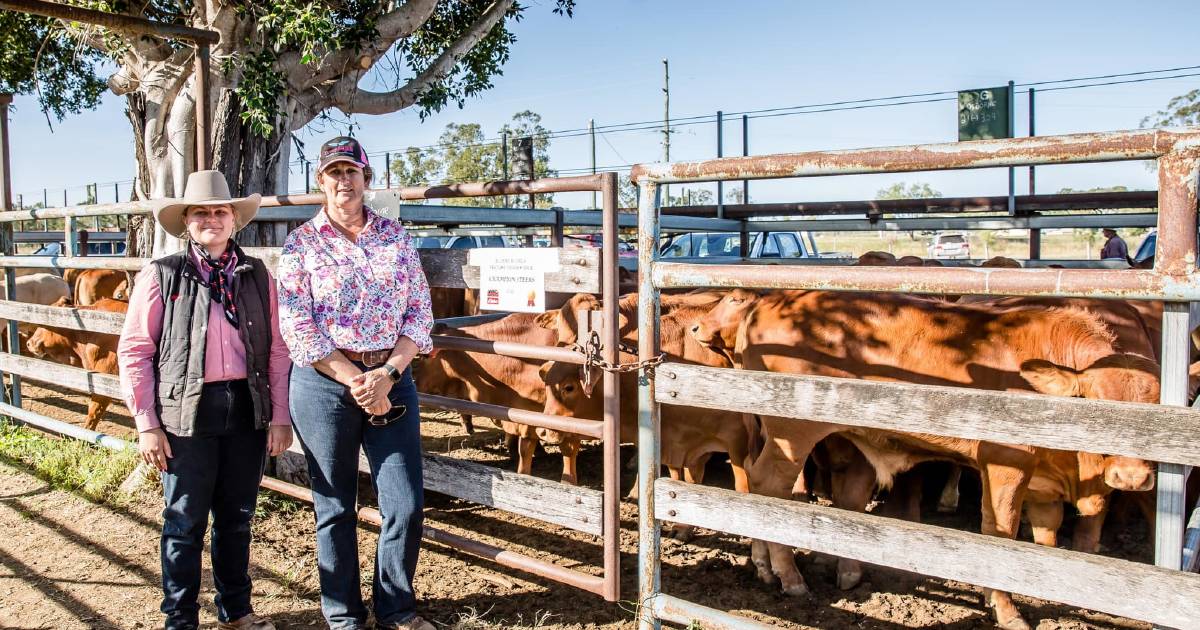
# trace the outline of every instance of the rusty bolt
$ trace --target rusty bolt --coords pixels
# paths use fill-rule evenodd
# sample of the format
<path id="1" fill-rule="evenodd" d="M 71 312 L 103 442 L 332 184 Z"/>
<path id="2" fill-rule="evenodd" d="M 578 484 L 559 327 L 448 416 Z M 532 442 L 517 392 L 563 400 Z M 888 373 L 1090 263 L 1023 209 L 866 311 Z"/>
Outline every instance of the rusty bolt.
<path id="1" fill-rule="evenodd" d="M 675 491 L 670 491 L 669 490 L 668 495 L 671 499 L 673 499 L 677 498 L 677 495 Z"/>
<path id="2" fill-rule="evenodd" d="M 671 398 L 673 398 L 677 397 L 678 393 L 679 392 L 673 391 L 668 392 L 668 393 Z"/>
<path id="3" fill-rule="evenodd" d="M 668 513 L 668 516 L 673 517 L 675 517 L 677 514 L 678 513 L 674 510 L 670 510 Z"/>
<path id="4" fill-rule="evenodd" d="M 667 375 L 669 379 L 675 379 L 677 378 L 677 374 L 673 372 L 667 372 Z"/>

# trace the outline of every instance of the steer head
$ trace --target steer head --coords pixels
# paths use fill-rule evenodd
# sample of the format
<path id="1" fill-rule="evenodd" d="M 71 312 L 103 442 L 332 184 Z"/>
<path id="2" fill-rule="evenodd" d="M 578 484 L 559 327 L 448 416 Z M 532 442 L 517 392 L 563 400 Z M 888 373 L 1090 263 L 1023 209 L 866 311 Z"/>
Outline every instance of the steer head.
<path id="1" fill-rule="evenodd" d="M 744 289 L 734 289 L 724 296 L 708 314 L 698 320 L 690 329 L 692 336 L 701 344 L 733 361 L 738 331 L 759 298 L 759 294 L 753 291 Z"/>
<path id="2" fill-rule="evenodd" d="M 1136 354 L 1113 354 L 1102 358 L 1082 370 L 1076 370 L 1041 360 L 1025 361 L 1021 367 L 1021 375 L 1037 392 L 1052 395 L 1132 402 L 1159 403 L 1158 363 Z M 1122 456 L 1104 456 L 1104 481 L 1110 488 L 1129 491 L 1147 491 L 1154 487 L 1154 464 L 1141 459 Z"/>
<path id="3" fill-rule="evenodd" d="M 74 350 L 73 345 L 68 338 L 50 329 L 38 327 L 26 343 L 27 350 L 35 357 L 52 360 L 61 364 L 79 367 L 82 363 Z"/>
<path id="4" fill-rule="evenodd" d="M 553 361 L 542 365 L 539 374 L 545 386 L 545 400 L 544 413 L 568 417 L 599 418 L 602 413 L 602 398 L 592 396 L 596 384 L 601 377 L 598 373 L 585 382 L 578 365 Z M 542 442 L 550 444 L 559 444 L 570 435 L 546 428 L 537 428 L 536 433 Z"/>

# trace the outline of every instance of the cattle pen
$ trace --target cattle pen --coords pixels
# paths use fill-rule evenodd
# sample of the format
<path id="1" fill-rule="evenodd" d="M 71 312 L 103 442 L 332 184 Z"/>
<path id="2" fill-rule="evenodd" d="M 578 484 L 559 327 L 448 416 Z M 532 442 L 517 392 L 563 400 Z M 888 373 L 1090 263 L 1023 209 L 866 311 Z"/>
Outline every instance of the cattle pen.
<path id="1" fill-rule="evenodd" d="M 1200 178 L 1200 131 L 1149 130 L 790 154 L 636 166 L 632 176 L 639 185 L 639 359 L 658 357 L 659 291 L 707 287 L 849 291 L 895 291 L 934 295 L 1052 296 L 1164 301 L 1160 405 L 1029 396 L 894 383 L 719 369 L 669 363 L 641 376 L 639 390 L 639 575 L 642 629 L 658 628 L 661 620 L 713 628 L 766 628 L 757 622 L 665 594 L 659 582 L 660 520 L 669 520 L 1117 614 L 1167 627 L 1194 627 L 1200 616 L 1200 575 L 1182 572 L 1186 473 L 1200 461 L 1200 449 L 1192 439 L 1200 414 L 1187 407 L 1189 303 L 1200 299 L 1200 279 L 1196 274 L 1197 183 Z M 920 268 L 701 265 L 661 261 L 656 247 L 660 232 L 660 186 L 677 183 L 1101 162 L 1120 160 L 1157 160 L 1159 249 L 1153 270 Z M 659 407 L 664 404 L 725 409 L 739 412 L 1062 449 L 1093 449 L 1159 462 L 1155 567 L 844 511 L 656 479 L 659 473 Z"/>
<path id="2" fill-rule="evenodd" d="M 1200 618 L 1200 576 L 1179 572 L 1185 508 L 1182 489 L 1188 465 L 1200 463 L 1200 450 L 1183 438 L 1200 417 L 1185 406 L 1189 303 L 1200 299 L 1200 284 L 1194 279 L 1196 203 L 1200 134 L 1148 131 L 789 155 L 639 167 L 640 215 L 617 214 L 617 174 L 369 191 L 368 203 L 391 210 L 407 224 L 443 228 L 487 226 L 548 230 L 559 247 L 567 227 L 600 228 L 604 247 L 559 250 L 559 271 L 546 275 L 547 292 L 603 294 L 603 316 L 580 322 L 601 332 L 600 357 L 574 350 L 435 335 L 435 347 L 583 364 L 592 360 L 617 365 L 617 234 L 619 229 L 639 227 L 641 283 L 639 363 L 657 359 L 657 305 L 659 289 L 702 287 L 810 288 L 988 295 L 1053 295 L 1165 300 L 1162 407 L 1016 395 L 714 369 L 668 363 L 643 373 L 639 484 L 639 624 L 652 628 L 662 620 L 708 628 L 763 627 L 757 622 L 670 596 L 658 586 L 660 520 L 666 520 L 770 540 L 1181 628 Z M 1157 567 L 819 507 L 659 479 L 656 405 L 683 403 L 879 427 L 1066 448 L 1093 448 L 1160 461 Z M 901 229 L 991 227 L 1159 226 L 1161 251 L 1153 271 L 1098 269 L 891 269 L 844 267 L 845 260 L 809 259 L 767 269 L 750 264 L 698 266 L 694 261 L 667 262 L 657 259 L 661 232 L 730 231 L 746 235 L 753 229 L 830 229 Z M 1149 200 L 1144 193 L 1091 195 L 1090 199 L 1019 198 L 1018 209 L 1052 210 L 1086 206 L 1158 208 L 1158 213 L 1076 216 L 879 218 L 880 213 L 938 211 L 936 203 L 917 210 L 903 203 L 842 205 L 798 204 L 725 206 L 720 219 L 696 216 L 711 209 L 658 209 L 657 190 L 662 183 L 1105 161 L 1119 159 L 1159 159 L 1160 190 Z M 604 371 L 604 421 L 561 417 L 422 393 L 421 404 L 576 433 L 603 441 L 603 489 L 576 487 L 433 454 L 425 455 L 426 489 L 594 536 L 602 545 L 602 566 L 581 570 L 429 527 L 426 539 L 615 601 L 635 597 L 620 592 L 617 438 L 619 399 L 615 373 Z M 118 450 L 131 447 L 126 441 L 33 413 L 20 405 L 22 376 L 88 394 L 120 398 L 117 377 L 21 356 L 16 339 L 16 321 L 103 333 L 120 333 L 122 315 L 12 302 L 15 268 L 141 270 L 144 258 L 14 256 L 11 227 L 20 221 L 61 218 L 68 252 L 76 250 L 79 217 L 149 214 L 149 201 L 15 211 L 10 208 L 6 104 L 0 94 L 1 226 L 8 293 L 0 305 L 13 351 L 0 354 L 0 372 L 12 377 L 11 399 L 0 401 L 0 413 L 37 427 Z M 597 190 L 603 197 L 602 211 L 574 211 L 405 205 L 408 200 L 548 193 Z M 318 194 L 265 197 L 256 232 L 281 243 L 289 222 L 310 219 L 323 199 Z M 421 250 L 422 263 L 434 288 L 479 288 L 479 273 L 462 250 Z M 864 213 L 869 218 L 754 221 L 750 217 L 783 215 L 797 209 L 820 215 Z M 309 501 L 307 489 L 267 477 L 263 487 Z M 997 210 L 999 203 L 948 202 L 964 211 Z M 278 249 L 251 248 L 273 268 Z M 899 536 L 907 542 L 902 550 L 871 543 Z M 479 316 L 442 321 L 452 327 L 480 322 Z M 363 507 L 359 519 L 378 524 L 379 512 Z M 873 400 L 869 413 L 858 406 L 865 398 Z"/>

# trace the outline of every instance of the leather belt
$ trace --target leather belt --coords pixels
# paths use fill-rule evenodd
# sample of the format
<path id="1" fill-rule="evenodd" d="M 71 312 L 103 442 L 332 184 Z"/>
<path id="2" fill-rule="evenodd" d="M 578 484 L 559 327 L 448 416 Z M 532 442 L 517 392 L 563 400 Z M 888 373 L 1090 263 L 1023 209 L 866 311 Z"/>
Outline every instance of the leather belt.
<path id="1" fill-rule="evenodd" d="M 392 350 L 388 349 L 360 352 L 343 349 L 338 350 L 350 360 L 363 363 L 366 367 L 376 367 L 385 363 L 391 355 Z"/>

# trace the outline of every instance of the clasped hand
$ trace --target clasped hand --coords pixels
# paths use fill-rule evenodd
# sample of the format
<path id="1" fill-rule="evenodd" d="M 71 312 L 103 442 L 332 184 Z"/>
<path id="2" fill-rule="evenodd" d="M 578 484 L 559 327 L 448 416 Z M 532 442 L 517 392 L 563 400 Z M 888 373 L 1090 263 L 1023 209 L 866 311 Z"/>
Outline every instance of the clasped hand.
<path id="1" fill-rule="evenodd" d="M 381 369 L 372 369 L 352 378 L 350 385 L 350 391 L 357 404 L 370 414 L 377 416 L 384 416 L 393 408 L 388 394 L 393 384 L 386 372 Z"/>

